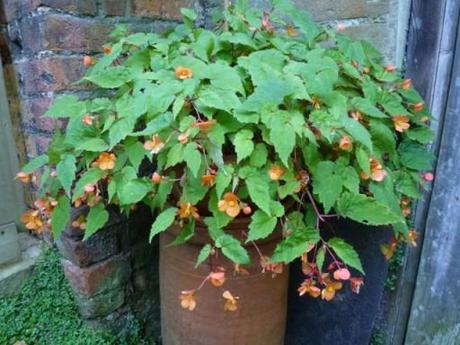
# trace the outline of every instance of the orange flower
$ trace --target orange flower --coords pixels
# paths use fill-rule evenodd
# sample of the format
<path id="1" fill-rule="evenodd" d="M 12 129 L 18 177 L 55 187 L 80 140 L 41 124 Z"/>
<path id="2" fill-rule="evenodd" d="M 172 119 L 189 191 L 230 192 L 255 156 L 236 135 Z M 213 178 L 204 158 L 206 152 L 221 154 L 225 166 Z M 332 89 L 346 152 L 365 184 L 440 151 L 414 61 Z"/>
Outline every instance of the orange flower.
<path id="1" fill-rule="evenodd" d="M 103 49 L 104 54 L 107 55 L 111 54 L 112 50 L 112 47 L 108 45 L 106 46 L 104 46 Z"/>
<path id="2" fill-rule="evenodd" d="M 192 78 L 192 70 L 189 68 L 181 66 L 178 66 L 175 71 L 176 75 L 177 78 L 181 80 L 190 79 Z"/>
<path id="3" fill-rule="evenodd" d="M 370 158 L 370 163 L 371 177 L 373 181 L 380 182 L 386 177 L 387 173 L 383 168 L 381 164 L 378 160 L 374 158 Z"/>
<path id="4" fill-rule="evenodd" d="M 237 310 L 237 301 L 238 297 L 234 297 L 227 289 L 223 294 L 222 296 L 223 296 L 225 300 L 224 309 L 226 311 L 232 311 L 232 312 Z"/>
<path id="5" fill-rule="evenodd" d="M 25 184 L 30 182 L 32 178 L 32 174 L 23 172 L 18 172 L 16 176 L 17 179 L 21 181 L 21 182 Z"/>
<path id="6" fill-rule="evenodd" d="M 164 143 L 159 135 L 154 135 L 151 140 L 146 141 L 144 144 L 144 148 L 149 151 L 153 154 L 158 154 L 165 145 L 165 143 Z"/>
<path id="7" fill-rule="evenodd" d="M 248 270 L 244 268 L 239 264 L 234 263 L 234 274 L 237 275 L 246 276 L 250 275 L 249 271 Z"/>
<path id="8" fill-rule="evenodd" d="M 178 141 L 182 144 L 186 144 L 188 141 L 188 134 L 184 133 L 180 133 L 178 137 Z"/>
<path id="9" fill-rule="evenodd" d="M 41 198 L 37 199 L 34 203 L 34 206 L 40 211 L 47 217 L 51 216 L 53 210 L 57 205 L 58 204 L 56 200 L 50 197 L 44 197 L 46 198 Z"/>
<path id="10" fill-rule="evenodd" d="M 102 170 L 112 170 L 115 166 L 116 158 L 115 154 L 106 152 L 102 152 L 99 156 L 97 160 L 92 164 L 93 167 L 97 167 Z"/>
<path id="11" fill-rule="evenodd" d="M 404 132 L 410 128 L 410 124 L 409 122 L 410 120 L 408 116 L 402 115 L 398 115 L 400 116 L 394 116 L 393 119 L 394 126 L 396 131 L 403 133 Z"/>
<path id="12" fill-rule="evenodd" d="M 314 109 L 319 110 L 321 107 L 321 103 L 319 99 L 320 98 L 318 98 L 314 96 L 311 101 Z"/>
<path id="13" fill-rule="evenodd" d="M 159 174 L 160 173 L 155 172 L 155 174 L 154 172 L 151 178 L 151 181 L 155 184 L 160 184 L 162 182 L 163 178 L 164 177 Z"/>
<path id="14" fill-rule="evenodd" d="M 412 229 L 412 230 L 409 231 L 407 236 L 405 240 L 406 240 L 407 243 L 413 247 L 417 247 L 417 245 L 418 235 L 416 231 Z"/>
<path id="15" fill-rule="evenodd" d="M 212 285 L 216 287 L 219 287 L 223 285 L 225 281 L 225 271 L 223 270 L 219 270 L 221 271 L 211 272 L 209 275 L 209 279 Z"/>
<path id="16" fill-rule="evenodd" d="M 389 244 L 382 244 L 380 247 L 380 249 L 386 260 L 390 260 L 394 254 L 397 248 L 397 244 L 398 242 L 396 238 L 392 237 Z"/>
<path id="17" fill-rule="evenodd" d="M 193 311 L 196 307 L 196 302 L 195 295 L 194 297 L 195 291 L 193 290 L 189 291 L 182 291 L 180 296 L 181 304 L 182 308 L 187 309 L 190 311 Z"/>
<path id="18" fill-rule="evenodd" d="M 349 280 L 351 276 L 350 272 L 349 270 L 345 268 L 341 268 L 341 269 L 336 270 L 333 274 L 334 279 L 339 280 Z"/>
<path id="19" fill-rule="evenodd" d="M 361 277 L 353 277 L 351 278 L 350 279 L 350 284 L 352 292 L 353 292 L 359 295 L 361 286 L 364 285 L 364 279 Z"/>
<path id="20" fill-rule="evenodd" d="M 234 193 L 229 192 L 225 194 L 224 195 L 223 199 L 219 201 L 218 205 L 219 211 L 224 212 L 229 216 L 233 218 L 236 217 L 240 213 L 241 209 L 238 198 Z"/>
<path id="21" fill-rule="evenodd" d="M 317 287 L 315 286 L 311 280 L 305 280 L 300 286 L 298 289 L 299 295 L 300 296 L 302 296 L 307 293 L 312 297 L 315 298 L 319 297 L 321 294 L 321 290 Z"/>
<path id="22" fill-rule="evenodd" d="M 89 126 L 92 125 L 95 118 L 96 117 L 86 114 L 88 115 L 83 116 L 82 121 L 85 124 Z"/>
<path id="23" fill-rule="evenodd" d="M 250 206 L 247 206 L 243 207 L 243 213 L 246 215 L 250 215 L 252 212 L 252 210 Z"/>
<path id="24" fill-rule="evenodd" d="M 396 66 L 393 64 L 387 64 L 389 65 L 385 66 L 385 71 L 390 72 L 390 73 L 395 71 L 396 70 Z"/>
<path id="25" fill-rule="evenodd" d="M 203 186 L 210 187 L 214 185 L 215 181 L 215 175 L 210 174 L 208 175 L 204 175 L 201 177 L 201 181 Z"/>
<path id="26" fill-rule="evenodd" d="M 83 59 L 83 63 L 85 67 L 89 67 L 95 63 L 94 59 L 90 56 L 85 56 Z"/>
<path id="27" fill-rule="evenodd" d="M 327 301 L 330 301 L 335 297 L 336 291 L 342 289 L 343 285 L 341 282 L 334 281 L 330 279 L 328 274 L 327 274 L 323 276 L 323 281 L 326 286 L 321 292 L 321 297 Z"/>
<path id="28" fill-rule="evenodd" d="M 179 217 L 180 218 L 184 219 L 185 218 L 194 217 L 192 218 L 199 219 L 199 215 L 196 207 L 194 206 L 189 202 L 182 201 L 178 203 L 179 209 L 177 213 Z"/>
<path id="29" fill-rule="evenodd" d="M 402 82 L 401 87 L 405 90 L 410 90 L 412 87 L 412 80 L 410 79 L 406 79 Z"/>
<path id="30" fill-rule="evenodd" d="M 405 208 L 402 208 L 402 213 L 404 217 L 409 217 L 411 214 L 411 208 L 407 207 L 403 207 Z"/>
<path id="31" fill-rule="evenodd" d="M 423 116 L 420 120 L 421 122 L 426 123 L 429 121 L 429 117 L 427 116 Z"/>
<path id="32" fill-rule="evenodd" d="M 425 106 L 423 102 L 420 102 L 413 105 L 413 107 L 414 111 L 417 112 L 418 112 L 424 109 L 424 105 Z"/>
<path id="33" fill-rule="evenodd" d="M 283 273 L 283 269 L 284 267 L 282 263 L 269 263 L 270 259 L 268 257 L 264 256 L 260 258 L 260 264 L 262 268 L 262 272 L 264 273 L 268 271 L 268 272 L 272 272 L 272 277 L 276 276 L 276 274 L 281 274 Z"/>
<path id="34" fill-rule="evenodd" d="M 434 179 L 434 174 L 431 172 L 424 172 L 422 176 L 425 181 L 432 182 Z"/>
<path id="35" fill-rule="evenodd" d="M 86 219 L 84 215 L 81 215 L 71 223 L 72 227 L 77 228 L 75 229 L 85 230 L 86 228 Z"/>
<path id="36" fill-rule="evenodd" d="M 217 122 L 214 120 L 207 120 L 209 121 L 205 121 L 195 122 L 192 127 L 199 128 L 200 131 L 205 134 L 209 132 L 215 124 Z"/>
<path id="37" fill-rule="evenodd" d="M 345 151 L 350 151 L 352 148 L 353 142 L 350 136 L 345 135 L 340 139 L 339 148 Z"/>
<path id="38" fill-rule="evenodd" d="M 288 36 L 293 37 L 297 36 L 298 34 L 298 33 L 292 25 L 288 25 L 286 28 L 286 32 Z"/>
<path id="39" fill-rule="evenodd" d="M 269 173 L 270 179 L 276 181 L 280 179 L 284 174 L 285 173 L 285 169 L 282 167 L 276 164 L 275 164 L 270 168 Z"/>
<path id="40" fill-rule="evenodd" d="M 21 221 L 25 226 L 28 230 L 33 230 L 37 232 L 37 233 L 41 233 L 43 230 L 44 226 L 44 222 L 41 217 L 39 210 L 29 209 L 21 216 Z"/>

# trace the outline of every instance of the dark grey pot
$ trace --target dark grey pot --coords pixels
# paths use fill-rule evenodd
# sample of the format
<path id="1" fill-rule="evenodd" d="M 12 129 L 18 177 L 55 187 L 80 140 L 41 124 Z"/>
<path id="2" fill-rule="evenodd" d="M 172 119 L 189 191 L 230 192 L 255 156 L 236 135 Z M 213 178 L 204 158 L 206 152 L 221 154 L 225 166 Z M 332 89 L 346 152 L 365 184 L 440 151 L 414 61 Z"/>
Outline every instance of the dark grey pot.
<path id="1" fill-rule="evenodd" d="M 345 284 L 344 288 L 338 293 L 333 301 L 329 302 L 307 296 L 299 297 L 296 289 L 304 279 L 299 261 L 291 265 L 288 310 L 287 331 L 285 345 L 368 345 L 370 339 L 374 321 L 377 315 L 384 288 L 384 284 L 387 274 L 388 264 L 381 253 L 379 248 L 381 244 L 388 241 L 391 235 L 391 229 L 387 227 L 372 227 L 341 219 L 331 223 L 336 230 L 334 236 L 340 236 L 355 247 L 359 254 L 366 274 L 365 279 L 365 284 L 361 289 L 360 294 L 354 294 L 349 288 L 349 284 Z"/>

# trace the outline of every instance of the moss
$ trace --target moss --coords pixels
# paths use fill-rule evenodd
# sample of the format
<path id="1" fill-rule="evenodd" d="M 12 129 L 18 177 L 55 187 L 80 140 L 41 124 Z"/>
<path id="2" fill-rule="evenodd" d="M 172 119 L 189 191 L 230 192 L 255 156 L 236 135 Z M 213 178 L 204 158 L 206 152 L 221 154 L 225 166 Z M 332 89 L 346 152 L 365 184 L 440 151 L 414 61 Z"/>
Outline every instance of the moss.
<path id="1" fill-rule="evenodd" d="M 385 288 L 391 291 L 395 291 L 398 279 L 399 279 L 400 275 L 401 268 L 405 253 L 405 245 L 400 243 L 399 242 L 397 249 L 392 257 L 389 262 L 388 272 L 387 277 L 385 283 Z"/>
<path id="2" fill-rule="evenodd" d="M 53 344 L 66 345 L 128 345 L 153 344 L 153 341 L 140 338 L 140 328 L 137 322 L 133 322 L 131 335 L 122 338 L 117 337 L 108 332 L 94 330 L 85 326 L 77 311 L 69 284 L 65 278 L 60 264 L 58 254 L 52 249 L 46 251 L 36 267 L 32 276 L 15 296 L 0 300 L 0 344 L 10 345 L 22 339 L 29 345 Z"/>

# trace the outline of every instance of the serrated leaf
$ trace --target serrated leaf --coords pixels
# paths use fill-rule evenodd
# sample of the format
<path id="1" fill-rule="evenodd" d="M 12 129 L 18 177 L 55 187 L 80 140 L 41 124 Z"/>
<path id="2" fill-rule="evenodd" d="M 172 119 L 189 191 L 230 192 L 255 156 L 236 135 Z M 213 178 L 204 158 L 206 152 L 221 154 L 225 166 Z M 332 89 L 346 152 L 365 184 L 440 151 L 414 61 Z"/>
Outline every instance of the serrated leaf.
<path id="1" fill-rule="evenodd" d="M 258 143 L 257 145 L 256 143 L 254 150 L 251 155 L 250 157 L 250 161 L 249 162 L 252 166 L 260 168 L 266 164 L 268 155 L 268 151 L 266 145 L 263 143 Z"/>
<path id="2" fill-rule="evenodd" d="M 223 63 L 215 63 L 206 66 L 205 70 L 201 72 L 203 78 L 209 79 L 212 85 L 218 88 L 227 90 L 237 91 L 244 95 L 244 90 L 242 82 L 237 70 Z"/>
<path id="3" fill-rule="evenodd" d="M 410 129 L 410 130 L 406 132 L 408 138 L 409 138 L 422 144 L 427 144 L 431 142 L 434 138 L 434 132 L 428 127 L 419 127 L 421 128 Z"/>
<path id="4" fill-rule="evenodd" d="M 225 190 L 230 184 L 233 178 L 233 174 L 234 170 L 232 166 L 230 165 L 226 165 L 221 169 L 219 169 L 216 178 L 216 189 L 217 197 L 219 200 L 222 196 Z"/>
<path id="5" fill-rule="evenodd" d="M 356 97 L 351 100 L 351 105 L 362 113 L 375 118 L 388 118 L 388 115 L 387 115 L 379 110 L 369 99 L 365 98 L 360 98 Z"/>
<path id="6" fill-rule="evenodd" d="M 69 197 L 70 195 L 71 187 L 73 182 L 75 178 L 76 170 L 76 160 L 74 156 L 66 153 L 56 167 L 57 177 L 61 183 L 64 190 Z"/>
<path id="7" fill-rule="evenodd" d="M 325 213 L 328 213 L 335 203 L 339 197 L 343 189 L 343 182 L 344 182 L 339 170 L 337 168 L 335 163 L 330 161 L 321 161 L 317 166 L 314 173 L 313 178 L 313 189 L 314 193 L 318 196 L 319 201 L 323 204 Z"/>
<path id="8" fill-rule="evenodd" d="M 250 175 L 246 180 L 246 184 L 251 200 L 262 210 L 266 213 L 270 215 L 270 203 L 269 184 L 267 179 L 260 175 Z"/>
<path id="9" fill-rule="evenodd" d="M 175 145 L 171 147 L 167 154 L 167 159 L 165 168 L 168 168 L 176 165 L 184 160 L 184 153 L 185 147 L 184 145 L 180 143 L 176 143 Z"/>
<path id="10" fill-rule="evenodd" d="M 229 112 L 233 109 L 238 108 L 241 104 L 240 100 L 236 95 L 234 91 L 228 90 L 218 89 L 214 87 L 203 87 L 199 93 L 199 99 L 197 102 L 198 106 L 204 105 L 206 107 L 223 110 Z"/>
<path id="11" fill-rule="evenodd" d="M 71 209 L 70 200 L 66 195 L 62 195 L 57 199 L 58 205 L 53 209 L 51 221 L 51 227 L 54 237 L 58 238 L 64 230 L 70 218 L 70 211 Z"/>
<path id="12" fill-rule="evenodd" d="M 403 165 L 408 168 L 421 171 L 422 170 L 429 170 L 432 168 L 432 164 L 434 157 L 432 153 L 428 152 L 424 146 L 410 141 L 406 140 L 399 146 L 398 151 L 400 155 L 400 160 Z"/>
<path id="13" fill-rule="evenodd" d="M 387 206 L 377 201 L 373 198 L 367 197 L 365 195 L 359 194 L 344 193 L 338 201 L 337 208 L 338 213 L 343 216 L 364 224 L 373 225 L 385 225 L 397 223 L 403 220 L 401 216 L 395 213 Z"/>
<path id="14" fill-rule="evenodd" d="M 322 268 L 324 264 L 325 258 L 325 251 L 323 247 L 321 247 L 318 251 L 316 257 L 316 261 L 317 267 L 320 272 L 322 271 Z"/>
<path id="15" fill-rule="evenodd" d="M 265 238 L 273 232 L 277 223 L 277 218 L 273 216 L 268 215 L 264 212 L 258 209 L 251 217 L 252 220 L 249 226 L 249 230 L 247 242 L 250 241 L 254 241 L 260 239 Z"/>
<path id="16" fill-rule="evenodd" d="M 44 115 L 45 117 L 60 118 L 58 117 L 65 118 L 70 118 L 77 117 L 81 116 L 85 114 L 87 110 L 85 102 L 80 102 L 76 96 L 72 95 L 64 95 L 66 96 L 61 96 L 55 100 L 53 104 Z"/>
<path id="17" fill-rule="evenodd" d="M 303 254 L 320 240 L 319 232 L 315 228 L 311 227 L 306 227 L 302 226 L 297 228 L 287 237 L 281 242 L 277 246 L 271 258 L 271 262 L 282 262 L 289 263 L 299 257 Z"/>
<path id="18" fill-rule="evenodd" d="M 173 207 L 172 207 L 165 210 L 159 214 L 152 225 L 149 238 L 150 238 L 150 242 L 153 238 L 153 237 L 169 228 L 173 223 L 175 219 L 177 212 L 177 208 Z"/>
<path id="19" fill-rule="evenodd" d="M 344 126 L 346 131 L 357 141 L 364 145 L 368 148 L 370 152 L 373 152 L 373 145 L 371 139 L 370 133 L 360 122 L 350 118 L 346 117 L 341 119 L 342 123 Z"/>
<path id="20" fill-rule="evenodd" d="M 210 244 L 206 244 L 206 245 L 202 247 L 198 256 L 195 267 L 196 268 L 204 262 L 209 256 L 211 252 L 212 248 Z"/>
<path id="21" fill-rule="evenodd" d="M 112 148 L 121 141 L 126 138 L 126 136 L 133 132 L 135 124 L 135 119 L 131 118 L 124 118 L 120 120 L 119 120 L 112 125 L 109 131 L 109 137 L 110 147 L 113 147 Z"/>
<path id="22" fill-rule="evenodd" d="M 109 219 L 109 214 L 105 207 L 103 203 L 98 203 L 98 204 L 90 208 L 87 218 L 87 222 L 85 232 L 84 240 L 88 239 L 105 225 Z"/>
<path id="23" fill-rule="evenodd" d="M 83 142 L 79 145 L 77 146 L 77 150 L 83 150 L 93 152 L 101 152 L 106 151 L 109 147 L 107 143 L 102 139 L 98 138 L 93 138 L 87 140 Z"/>
<path id="24" fill-rule="evenodd" d="M 346 243 L 343 239 L 339 238 L 333 238 L 328 241 L 328 244 L 345 264 L 354 268 L 360 272 L 360 273 L 365 274 L 358 254 L 350 244 Z"/>
<path id="25" fill-rule="evenodd" d="M 193 221 L 188 223 L 184 224 L 181 231 L 174 240 L 174 241 L 169 244 L 170 246 L 174 246 L 183 244 L 187 242 L 191 237 L 193 237 L 195 229 L 195 222 Z"/>
<path id="26" fill-rule="evenodd" d="M 140 179 L 134 179 L 136 180 L 131 180 L 125 183 L 118 187 L 118 194 L 121 205 L 129 205 L 134 204 L 140 201 L 152 190 L 152 186 L 150 182 Z"/>
<path id="27" fill-rule="evenodd" d="M 356 151 L 356 157 L 358 164 L 362 171 L 368 175 L 370 175 L 370 158 L 366 151 L 362 148 L 357 148 Z"/>
<path id="28" fill-rule="evenodd" d="M 127 143 L 126 146 L 126 151 L 128 155 L 128 158 L 132 165 L 135 170 L 138 170 L 139 167 L 146 155 L 146 151 L 142 143 L 138 141 L 132 141 L 134 142 Z"/>
<path id="29" fill-rule="evenodd" d="M 232 236 L 228 234 L 223 234 L 215 240 L 216 247 L 220 248 L 225 256 L 235 263 L 242 264 L 249 264 L 250 262 L 249 254 L 246 250 L 237 239 Z"/>
<path id="30" fill-rule="evenodd" d="M 117 88 L 132 80 L 133 76 L 132 70 L 126 67 L 122 66 L 118 66 L 114 67 L 109 67 L 102 70 L 98 70 L 94 73 L 93 73 L 83 78 L 89 81 L 100 87 L 109 89 L 113 88 Z"/>
<path id="31" fill-rule="evenodd" d="M 237 161 L 238 163 L 242 160 L 250 156 L 254 149 L 254 144 L 252 140 L 254 133 L 250 130 L 244 129 L 237 132 L 233 141 L 237 155 Z"/>
<path id="32" fill-rule="evenodd" d="M 187 164 L 187 166 L 190 170 L 195 178 L 198 176 L 198 172 L 200 168 L 201 164 L 201 155 L 197 148 L 197 146 L 195 142 L 191 142 L 186 145 L 184 151 L 184 159 Z"/>
<path id="33" fill-rule="evenodd" d="M 22 171 L 26 173 L 31 173 L 37 170 L 45 165 L 49 162 L 49 157 L 46 155 L 41 155 L 36 157 L 29 162 L 24 166 L 23 165 Z"/>

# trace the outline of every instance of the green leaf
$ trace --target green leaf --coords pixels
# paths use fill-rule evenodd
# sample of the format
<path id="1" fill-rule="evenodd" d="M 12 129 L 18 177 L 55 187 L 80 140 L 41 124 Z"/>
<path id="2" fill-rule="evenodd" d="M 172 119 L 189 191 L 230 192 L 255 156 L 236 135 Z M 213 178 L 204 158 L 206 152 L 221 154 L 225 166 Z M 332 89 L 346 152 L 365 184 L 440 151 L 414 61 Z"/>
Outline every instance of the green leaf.
<path id="1" fill-rule="evenodd" d="M 211 252 L 212 248 L 210 244 L 206 244 L 206 245 L 202 247 L 198 256 L 195 267 L 196 268 L 204 262 L 209 256 Z"/>
<path id="2" fill-rule="evenodd" d="M 305 126 L 302 114 L 295 112 L 279 112 L 273 116 L 268 120 L 270 129 L 270 140 L 273 144 L 275 149 L 285 166 L 288 166 L 288 159 L 294 149 L 296 142 L 296 133 Z"/>
<path id="3" fill-rule="evenodd" d="M 354 268 L 360 272 L 360 273 L 365 274 L 358 254 L 350 244 L 346 243 L 343 239 L 339 238 L 333 238 L 328 241 L 328 244 L 345 264 Z"/>
<path id="4" fill-rule="evenodd" d="M 156 219 L 152 225 L 150 233 L 150 241 L 158 234 L 168 229 L 173 223 L 175 219 L 178 209 L 174 207 L 172 207 L 165 210 L 161 213 L 158 215 Z"/>
<path id="5" fill-rule="evenodd" d="M 247 242 L 252 241 L 259 239 L 265 238 L 273 232 L 277 223 L 277 218 L 266 214 L 266 213 L 260 210 L 258 210 L 253 214 L 251 223 L 249 226 L 249 230 Z"/>
<path id="6" fill-rule="evenodd" d="M 233 174 L 234 170 L 232 166 L 230 165 L 226 165 L 221 169 L 219 169 L 216 178 L 216 189 L 217 197 L 219 200 L 222 196 L 225 190 L 230 184 L 233 178 Z"/>
<path id="7" fill-rule="evenodd" d="M 388 115 L 387 115 L 379 110 L 369 99 L 356 97 L 351 100 L 351 105 L 362 113 L 371 117 L 378 118 L 388 118 Z"/>
<path id="8" fill-rule="evenodd" d="M 196 20 L 198 16 L 196 12 L 194 10 L 187 8 L 181 8 L 180 10 L 182 15 L 186 18 L 191 19 L 189 20 L 194 21 Z"/>
<path id="9" fill-rule="evenodd" d="M 54 209 L 52 213 L 51 226 L 54 237 L 58 238 L 64 230 L 70 218 L 70 213 L 71 207 L 69 198 L 65 195 L 61 195 L 58 199 L 58 204 Z"/>
<path id="10" fill-rule="evenodd" d="M 22 171 L 26 173 L 31 173 L 37 170 L 45 165 L 49 162 L 49 157 L 46 155 L 42 155 L 38 156 L 33 159 L 22 168 Z"/>
<path id="11" fill-rule="evenodd" d="M 235 263 L 242 264 L 250 264 L 250 259 L 248 253 L 238 240 L 232 236 L 228 234 L 224 234 L 217 238 L 215 242 L 216 247 L 220 248 L 225 256 Z"/>
<path id="12" fill-rule="evenodd" d="M 72 201 L 74 201 L 78 198 L 83 195 L 84 191 L 84 187 L 89 184 L 94 184 L 100 180 L 104 175 L 104 171 L 98 168 L 90 168 L 85 172 L 77 182 L 74 189 Z"/>
<path id="13" fill-rule="evenodd" d="M 337 208 L 338 213 L 343 216 L 364 224 L 373 225 L 385 225 L 397 223 L 403 220 L 401 215 L 395 213 L 387 206 L 377 201 L 373 198 L 367 197 L 365 195 L 359 194 L 344 193 L 338 201 Z"/>
<path id="14" fill-rule="evenodd" d="M 64 95 L 66 96 L 61 96 L 55 100 L 53 104 L 44 115 L 46 117 L 57 118 L 61 117 L 62 118 L 70 118 L 77 117 L 81 116 L 85 114 L 87 110 L 85 102 L 80 102 L 76 96 L 72 95 Z"/>
<path id="15" fill-rule="evenodd" d="M 150 182 L 140 179 L 135 179 L 127 182 L 118 187 L 118 194 L 120 201 L 120 205 L 129 205 L 134 204 L 142 200 L 152 189 L 152 185 Z"/>
<path id="16" fill-rule="evenodd" d="M 90 208 L 87 218 L 87 224 L 86 226 L 84 240 L 88 239 L 105 225 L 109 219 L 109 214 L 105 207 L 103 203 L 98 203 L 98 204 Z"/>
<path id="17" fill-rule="evenodd" d="M 211 108 L 223 110 L 229 112 L 233 109 L 238 108 L 241 104 L 240 100 L 233 91 L 229 90 L 225 90 L 219 89 L 212 87 L 203 87 L 199 93 L 199 99 L 197 103 L 199 107 L 203 106 Z"/>
<path id="18" fill-rule="evenodd" d="M 364 145 L 368 148 L 370 152 L 373 152 L 373 145 L 371 139 L 370 133 L 360 122 L 350 118 L 346 117 L 341 119 L 346 131 L 357 141 Z"/>
<path id="19" fill-rule="evenodd" d="M 185 146 L 184 153 L 184 159 L 187 164 L 188 167 L 192 173 L 194 177 L 198 177 L 198 172 L 200 168 L 202 160 L 201 159 L 201 155 L 197 148 L 197 144 L 194 142 L 190 142 Z"/>
<path id="20" fill-rule="evenodd" d="M 109 67 L 102 70 L 98 70 L 94 73 L 93 73 L 83 78 L 89 81 L 100 87 L 109 89 L 114 88 L 118 88 L 122 86 L 133 79 L 133 71 L 127 67 L 121 66 L 114 67 Z"/>
<path id="21" fill-rule="evenodd" d="M 314 173 L 313 178 L 313 189 L 314 193 L 318 196 L 319 201 L 323 204 L 325 213 L 328 213 L 333 206 L 339 197 L 342 191 L 343 187 L 343 179 L 335 163 L 330 161 L 321 161 L 317 166 Z"/>
<path id="22" fill-rule="evenodd" d="M 109 147 L 107 143 L 102 139 L 98 138 L 93 138 L 83 142 L 79 145 L 77 146 L 77 150 L 83 150 L 93 152 L 101 152 L 106 151 Z"/>
<path id="23" fill-rule="evenodd" d="M 212 85 L 220 89 L 236 91 L 244 95 L 244 90 L 242 82 L 237 70 L 223 63 L 215 63 L 206 66 L 205 70 L 201 72 L 203 78 L 209 79 Z"/>
<path id="24" fill-rule="evenodd" d="M 285 57 L 280 51 L 273 49 L 268 49 L 255 52 L 246 57 L 240 57 L 238 60 L 238 64 L 249 71 L 254 85 L 259 85 L 263 82 L 267 80 L 273 81 L 274 77 L 281 75 L 284 65 Z"/>
<path id="25" fill-rule="evenodd" d="M 167 160 L 165 168 L 168 168 L 176 165 L 184 160 L 184 153 L 185 147 L 182 143 L 177 143 L 168 151 L 167 156 Z"/>
<path id="26" fill-rule="evenodd" d="M 434 138 L 434 132 L 428 127 L 422 127 L 418 128 L 408 130 L 406 133 L 408 137 L 409 138 L 422 144 L 427 144 L 431 142 Z"/>
<path id="27" fill-rule="evenodd" d="M 405 140 L 399 147 L 400 160 L 402 164 L 408 168 L 416 170 L 429 170 L 432 168 L 432 164 L 434 157 L 424 146 L 416 143 Z"/>
<path id="28" fill-rule="evenodd" d="M 137 171 L 139 167 L 146 155 L 146 151 L 142 143 L 136 140 L 128 143 L 126 143 L 126 151 L 128 155 L 128 158 L 132 165 L 135 170 Z"/>
<path id="29" fill-rule="evenodd" d="M 57 173 L 57 177 L 61 183 L 67 195 L 70 196 L 71 187 L 74 180 L 77 168 L 76 167 L 76 160 L 74 156 L 70 154 L 65 154 L 61 161 L 56 168 Z"/>
<path id="30" fill-rule="evenodd" d="M 325 258 L 325 250 L 322 246 L 318 251 L 316 257 L 316 261 L 317 267 L 320 272 L 322 271 L 322 268 L 324 264 Z"/>
<path id="31" fill-rule="evenodd" d="M 256 143 L 254 150 L 251 155 L 250 158 L 250 165 L 254 166 L 259 168 L 265 165 L 267 161 L 268 153 L 267 147 L 266 145 L 262 143 L 258 143 L 257 145 Z"/>
<path id="32" fill-rule="evenodd" d="M 271 259 L 271 262 L 282 262 L 289 263 L 299 257 L 303 254 L 320 240 L 319 232 L 315 228 L 311 227 L 306 227 L 302 226 L 297 228 L 287 237 L 281 242 L 277 246 L 275 250 Z"/>
<path id="33" fill-rule="evenodd" d="M 233 141 L 237 155 L 237 161 L 238 163 L 242 160 L 250 156 L 254 149 L 254 144 L 252 140 L 254 133 L 250 130 L 244 129 L 237 132 Z"/>
<path id="34" fill-rule="evenodd" d="M 366 151 L 362 148 L 360 147 L 356 149 L 356 157 L 358 164 L 362 171 L 368 175 L 370 175 L 371 174 L 370 169 L 370 162 L 369 160 L 370 158 Z"/>
<path id="35" fill-rule="evenodd" d="M 390 129 L 387 125 L 378 121 L 370 121 L 370 131 L 375 147 L 379 148 L 383 152 L 387 152 L 391 155 L 394 155 L 396 151 L 396 140 L 395 136 L 394 131 Z"/>
<path id="36" fill-rule="evenodd" d="M 174 241 L 169 244 L 169 245 L 173 246 L 180 245 L 185 243 L 192 237 L 193 237 L 195 229 L 195 222 L 193 221 L 183 225 L 181 232 L 178 234 Z"/>
<path id="37" fill-rule="evenodd" d="M 135 120 L 132 118 L 124 118 L 120 120 L 119 120 L 112 125 L 109 131 L 109 137 L 110 147 L 112 148 L 121 141 L 126 138 L 129 134 L 133 132 L 135 124 Z"/>
<path id="38" fill-rule="evenodd" d="M 260 175 L 252 175 L 246 178 L 246 184 L 251 200 L 262 210 L 266 213 L 270 215 L 270 201 L 269 186 L 269 182 L 267 178 L 265 178 L 259 174 Z"/>

